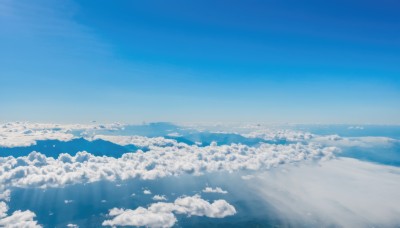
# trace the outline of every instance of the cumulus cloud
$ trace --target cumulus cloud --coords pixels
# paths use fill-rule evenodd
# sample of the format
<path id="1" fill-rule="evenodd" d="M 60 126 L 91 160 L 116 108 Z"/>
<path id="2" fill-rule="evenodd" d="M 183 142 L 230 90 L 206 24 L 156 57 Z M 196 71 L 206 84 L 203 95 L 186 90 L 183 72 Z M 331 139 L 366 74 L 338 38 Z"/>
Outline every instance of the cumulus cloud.
<path id="1" fill-rule="evenodd" d="M 282 140 L 286 141 L 290 143 L 297 142 L 307 143 L 312 142 L 321 144 L 326 146 L 349 147 L 360 147 L 362 148 L 378 146 L 389 146 L 395 143 L 400 143 L 400 140 L 394 139 L 387 137 L 374 137 L 370 136 L 360 137 L 342 137 L 338 135 L 318 135 L 307 132 L 291 130 L 260 129 L 242 135 L 246 137 L 253 138 L 261 138 L 267 140 L 274 141 L 278 141 Z M 354 127 L 350 129 L 363 129 L 360 127 Z"/>
<path id="2" fill-rule="evenodd" d="M 188 197 L 181 197 L 176 199 L 174 203 L 156 203 L 152 204 L 147 208 L 140 207 L 134 210 L 126 209 L 128 210 L 115 208 L 110 210 L 109 216 L 114 217 L 110 220 L 103 221 L 103 226 L 135 226 L 158 227 L 171 227 L 175 224 L 177 220 L 174 214 L 185 214 L 189 216 L 204 216 L 212 218 L 222 218 L 236 214 L 235 208 L 224 200 L 217 200 L 211 203 L 203 199 L 198 195 Z"/>
<path id="3" fill-rule="evenodd" d="M 312 139 L 314 135 L 308 132 L 298 131 L 287 129 L 281 130 L 283 129 L 274 129 L 263 128 L 247 133 L 243 133 L 242 136 L 250 138 L 260 138 L 265 140 L 274 141 L 279 141 L 284 140 L 290 142 L 300 142 Z"/>
<path id="4" fill-rule="evenodd" d="M 206 187 L 206 188 L 202 190 L 202 192 L 207 193 L 216 193 L 227 194 L 228 192 L 224 190 L 223 190 L 219 187 L 217 187 L 214 189 L 210 187 Z"/>
<path id="5" fill-rule="evenodd" d="M 329 146 L 346 147 L 359 147 L 363 148 L 378 147 L 383 147 L 390 146 L 396 143 L 400 143 L 400 140 L 390 138 L 386 137 L 370 137 L 372 136 L 364 137 L 343 137 L 336 135 L 330 135 L 326 136 L 322 136 L 314 137 L 312 141 L 320 144 Z"/>
<path id="6" fill-rule="evenodd" d="M 94 156 L 86 152 L 79 152 L 73 156 L 66 154 L 60 154 L 58 158 L 51 158 L 37 152 L 33 152 L 27 156 L 15 158 L 11 156 L 0 158 L 0 186 L 7 188 L 11 186 L 18 187 L 58 187 L 70 184 L 96 182 L 94 181 L 106 180 L 110 181 L 132 179 L 130 178 L 150 179 L 183 174 L 190 174 L 199 175 L 209 172 L 216 172 L 220 171 L 231 172 L 242 170 L 263 170 L 283 164 L 316 159 L 328 159 L 334 156 L 337 149 L 333 147 L 324 147 L 313 143 L 307 144 L 298 143 L 286 145 L 279 145 L 263 144 L 253 147 L 237 144 L 219 146 L 215 144 L 205 147 L 191 146 L 184 144 L 163 148 L 157 147 L 147 152 L 126 153 L 119 158 Z"/>
<path id="7" fill-rule="evenodd" d="M 6 212 L 8 211 L 8 207 L 6 203 L 1 201 L 0 204 L 0 218 L 2 218 L 6 216 L 7 215 Z"/>
<path id="8" fill-rule="evenodd" d="M 173 133 L 169 133 L 168 136 L 173 137 L 181 137 L 182 135 L 177 132 L 171 132 Z"/>
<path id="9" fill-rule="evenodd" d="M 151 191 L 147 189 L 146 188 L 143 192 L 143 194 L 149 195 L 150 193 L 151 195 Z"/>
<path id="10" fill-rule="evenodd" d="M 11 192 L 11 191 L 7 189 L 8 190 L 2 190 L 4 191 L 0 192 L 0 201 L 8 201 L 10 200 Z"/>
<path id="11" fill-rule="evenodd" d="M 164 196 L 166 195 L 155 195 L 155 197 L 154 195 L 152 199 L 156 201 L 165 201 L 168 199 Z"/>
<path id="12" fill-rule="evenodd" d="M 135 135 L 136 136 L 129 136 L 109 135 L 95 135 L 92 137 L 87 139 L 93 140 L 100 139 L 104 140 L 123 146 L 130 145 L 134 145 L 140 147 L 146 147 L 150 148 L 157 147 L 163 147 L 176 145 L 178 144 L 176 140 L 168 139 L 167 139 L 163 137 L 152 137 L 154 138 Z"/>
<path id="13" fill-rule="evenodd" d="M 7 215 L 8 207 L 6 203 L 4 202 L 0 202 L 0 227 L 17 228 L 22 227 L 33 228 L 37 228 L 42 227 L 33 219 L 37 216 L 32 212 L 28 210 L 27 211 L 23 211 L 19 210 L 15 211 L 10 215 Z"/>
<path id="14" fill-rule="evenodd" d="M 173 213 L 169 212 L 164 213 L 162 212 L 154 212 L 140 206 L 138 209 L 132 210 L 116 209 L 118 208 L 111 209 L 108 216 L 114 216 L 113 220 L 107 220 L 102 223 L 103 226 L 141 226 L 158 228 L 159 227 L 172 227 L 177 220 Z"/>
<path id="15" fill-rule="evenodd" d="M 254 189 L 254 194 L 260 194 L 260 200 L 264 200 L 270 207 L 274 208 L 276 214 L 284 222 L 283 226 L 296 226 L 301 223 L 307 226 L 332 227 L 397 227 L 400 223 L 400 168 L 375 164 L 348 158 L 341 158 L 322 163 L 318 165 L 310 165 L 288 166 L 282 169 L 262 173 L 256 176 L 248 185 Z"/>
<path id="16" fill-rule="evenodd" d="M 35 145 L 37 140 L 52 140 L 69 141 L 76 137 L 71 132 L 74 130 L 109 130 L 122 129 L 123 125 L 118 124 L 98 125 L 93 124 L 89 125 L 71 124 L 66 124 L 62 125 L 58 124 L 44 124 L 24 122 L 13 122 L 0 125 L 0 147 L 19 147 Z"/>

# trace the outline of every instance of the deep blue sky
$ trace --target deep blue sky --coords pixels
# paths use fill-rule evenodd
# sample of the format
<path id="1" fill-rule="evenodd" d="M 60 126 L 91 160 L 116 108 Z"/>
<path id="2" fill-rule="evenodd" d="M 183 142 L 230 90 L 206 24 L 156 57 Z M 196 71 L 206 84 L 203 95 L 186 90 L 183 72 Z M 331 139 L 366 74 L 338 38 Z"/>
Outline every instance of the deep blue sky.
<path id="1" fill-rule="evenodd" d="M 3 0 L 0 4 L 0 121 L 21 120 L 53 122 L 83 122 L 93 120 L 108 122 L 119 121 L 132 123 L 146 121 L 201 122 L 333 123 L 400 123 L 400 2 L 396 0 L 390 1 L 322 1 L 318 0 L 234 1 L 161 1 L 105 0 L 81 1 L 23 0 L 19 1 Z"/>

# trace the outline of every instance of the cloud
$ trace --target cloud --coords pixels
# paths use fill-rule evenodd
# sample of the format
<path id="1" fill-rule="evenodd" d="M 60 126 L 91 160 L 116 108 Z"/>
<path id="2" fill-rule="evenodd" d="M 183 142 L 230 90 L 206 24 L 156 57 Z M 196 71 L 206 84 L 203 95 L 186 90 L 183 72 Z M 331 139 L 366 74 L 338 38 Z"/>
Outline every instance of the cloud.
<path id="1" fill-rule="evenodd" d="M 399 143 L 400 140 L 394 139 L 387 137 L 374 137 L 370 136 L 360 137 L 342 137 L 338 135 L 318 135 L 307 132 L 288 130 L 264 129 L 260 129 L 242 135 L 246 137 L 253 138 L 261 138 L 266 140 L 275 141 L 279 141 L 283 140 L 291 143 L 300 142 L 304 143 L 308 143 L 312 142 L 321 144 L 325 146 L 350 147 L 359 147 L 364 148 L 378 146 L 389 146 L 395 143 Z M 355 129 L 359 130 L 363 127 L 354 127 L 348 129 Z"/>
<path id="2" fill-rule="evenodd" d="M 0 193 L 0 201 L 10 201 L 11 191 L 7 189 L 8 190 L 2 190 L 2 192 L 1 192 Z M 1 190 L 0 188 L 0 192 Z"/>
<path id="3" fill-rule="evenodd" d="M 24 147 L 28 146 L 35 145 L 37 140 L 50 140 L 69 141 L 77 137 L 77 136 L 71 133 L 72 131 L 81 130 L 89 131 L 90 130 L 111 130 L 122 129 L 124 125 L 116 124 L 110 124 L 106 125 L 96 124 L 87 125 L 73 124 L 66 124 L 62 125 L 58 124 L 45 124 L 22 122 L 13 122 L 0 125 L 0 147 Z"/>
<path id="4" fill-rule="evenodd" d="M 372 136 L 364 137 L 341 137 L 337 135 L 329 135 L 327 136 L 323 136 L 313 137 L 312 141 L 326 146 L 347 147 L 357 147 L 364 148 L 379 147 L 383 147 L 392 146 L 393 144 L 400 143 L 400 140 L 390 138 L 386 137 L 370 137 Z"/>
<path id="5" fill-rule="evenodd" d="M 164 196 L 166 195 L 155 195 L 152 199 L 156 201 L 165 201 L 168 199 Z"/>
<path id="6" fill-rule="evenodd" d="M 142 136 L 126 136 L 106 135 L 95 135 L 91 138 L 87 138 L 93 140 L 100 139 L 104 140 L 123 146 L 130 145 L 134 145 L 140 147 L 146 147 L 150 148 L 155 147 L 162 147 L 178 145 L 177 141 L 175 140 L 170 139 L 166 139 L 162 137 L 155 137 L 151 138 Z"/>
<path id="7" fill-rule="evenodd" d="M 177 220 L 173 213 L 169 212 L 165 213 L 158 212 L 160 213 L 150 211 L 150 210 L 140 207 L 134 210 L 127 210 L 119 209 L 115 208 L 110 210 L 109 216 L 116 216 L 111 220 L 107 220 L 102 223 L 103 226 L 141 226 L 158 228 L 159 227 L 172 227 Z"/>
<path id="8" fill-rule="evenodd" d="M 257 175 L 248 185 L 260 196 L 259 200 L 264 200 L 273 210 L 276 215 L 284 222 L 283 226 L 296 226 L 301 223 L 306 226 L 333 227 L 397 227 L 400 223 L 400 168 L 375 164 L 348 158 L 340 158 L 321 163 L 317 165 L 304 164 L 297 166 L 290 166 Z"/>
<path id="9" fill-rule="evenodd" d="M 75 224 L 67 224 L 67 227 L 70 228 L 79 228 L 79 226 Z"/>
<path id="10" fill-rule="evenodd" d="M 177 132 L 171 132 L 173 133 L 169 133 L 168 136 L 173 137 L 181 137 L 182 135 Z"/>
<path id="11" fill-rule="evenodd" d="M 0 202 L 0 227 L 8 227 L 12 228 L 13 227 L 17 228 L 18 227 L 37 228 L 42 227 L 36 223 L 38 222 L 33 220 L 37 216 L 32 212 L 28 210 L 27 211 L 23 211 L 19 210 L 15 211 L 10 215 L 7 215 L 8 207 L 6 203 L 4 202 Z"/>
<path id="12" fill-rule="evenodd" d="M 307 132 L 291 130 L 287 129 L 283 130 L 279 129 L 269 129 L 263 128 L 247 133 L 243 133 L 242 136 L 250 138 L 259 138 L 270 141 L 282 141 L 282 140 L 290 142 L 301 142 L 309 140 L 313 138 L 315 136 L 312 134 Z"/>
<path id="13" fill-rule="evenodd" d="M 150 193 L 151 195 L 151 191 L 147 189 L 146 188 L 143 192 L 143 194 L 149 195 Z"/>
<path id="14" fill-rule="evenodd" d="M 223 190 L 219 187 L 217 187 L 214 189 L 210 187 L 206 187 L 206 188 L 202 190 L 202 192 L 207 193 L 216 193 L 227 194 L 228 192 L 224 190 Z"/>
<path id="15" fill-rule="evenodd" d="M 0 218 L 2 218 L 6 216 L 7 215 L 6 212 L 8 211 L 8 207 L 6 203 L 1 201 L 0 202 Z"/>
<path id="16" fill-rule="evenodd" d="M 325 147 L 312 143 L 308 144 L 296 143 L 297 144 L 281 145 L 262 144 L 254 147 L 238 144 L 225 145 L 219 146 L 215 144 L 205 147 L 191 146 L 184 144 L 164 148 L 156 147 L 147 152 L 126 153 L 119 158 L 94 156 L 86 152 L 79 152 L 73 156 L 61 153 L 57 159 L 51 158 L 37 152 L 33 152 L 26 156 L 15 158 L 11 156 L 7 157 L 0 157 L 0 186 L 7 187 L 61 187 L 69 184 L 88 183 L 103 180 L 111 181 L 138 178 L 146 180 L 184 174 L 200 175 L 205 173 L 218 172 L 231 172 L 243 170 L 255 171 L 268 169 L 283 164 L 316 159 L 329 159 L 333 157 L 337 149 L 333 147 Z"/>
<path id="17" fill-rule="evenodd" d="M 54 139 L 62 141 L 68 141 L 74 138 L 74 136 L 66 131 L 62 131 L 46 129 L 37 129 L 33 130 L 28 128 L 24 125 L 9 125 L 5 124 L 7 125 L 0 126 L 0 147 L 23 147 L 28 146 L 35 145 L 37 140 L 54 140 Z"/>
<path id="18" fill-rule="evenodd" d="M 103 221 L 103 226 L 135 226 L 158 227 L 171 227 L 175 224 L 177 220 L 174 214 L 185 214 L 189 216 L 204 216 L 212 218 L 222 218 L 236 214 L 235 208 L 224 200 L 217 200 L 212 203 L 200 198 L 199 194 L 189 197 L 180 197 L 173 203 L 156 203 L 152 204 L 147 208 L 140 207 L 134 210 L 126 209 L 128 210 L 115 208 L 110 210 L 109 216 L 115 217 L 110 220 Z"/>
<path id="19" fill-rule="evenodd" d="M 348 129 L 353 130 L 353 129 L 356 130 L 364 130 L 364 127 L 362 126 L 349 126 Z"/>

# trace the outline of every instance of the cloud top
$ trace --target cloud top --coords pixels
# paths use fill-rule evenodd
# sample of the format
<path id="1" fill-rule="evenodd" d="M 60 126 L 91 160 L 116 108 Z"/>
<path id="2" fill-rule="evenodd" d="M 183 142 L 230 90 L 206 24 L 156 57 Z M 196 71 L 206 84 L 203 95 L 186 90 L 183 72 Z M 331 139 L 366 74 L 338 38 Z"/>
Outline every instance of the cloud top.
<path id="1" fill-rule="evenodd" d="M 94 156 L 86 152 L 79 152 L 75 155 L 62 154 L 56 159 L 49 157 L 37 152 L 33 152 L 26 156 L 15 158 L 10 156 L 0 158 L 0 185 L 4 187 L 61 187 L 69 184 L 86 183 L 104 180 L 114 181 L 135 178 L 149 180 L 168 176 L 186 174 L 200 175 L 209 172 L 216 172 L 220 171 L 231 172 L 242 170 L 263 170 L 283 164 L 315 159 L 330 159 L 338 149 L 331 147 L 323 147 L 317 144 L 298 144 L 280 145 L 262 144 L 256 147 L 237 144 L 219 146 L 215 144 L 205 147 L 191 146 L 184 144 L 163 148 L 155 148 L 147 152 L 127 153 L 118 158 Z"/>
<path id="2" fill-rule="evenodd" d="M 177 220 L 174 214 L 185 214 L 189 216 L 204 216 L 212 218 L 222 218 L 236 214 L 235 208 L 224 200 L 217 200 L 211 203 L 203 199 L 198 195 L 193 196 L 179 197 L 172 203 L 167 203 L 161 202 L 152 204 L 147 208 L 140 207 L 134 210 L 128 209 L 122 209 L 114 208 L 110 210 L 109 215 L 114 218 L 104 221 L 102 226 L 143 226 L 155 228 L 162 227 L 171 227 L 175 224 Z"/>

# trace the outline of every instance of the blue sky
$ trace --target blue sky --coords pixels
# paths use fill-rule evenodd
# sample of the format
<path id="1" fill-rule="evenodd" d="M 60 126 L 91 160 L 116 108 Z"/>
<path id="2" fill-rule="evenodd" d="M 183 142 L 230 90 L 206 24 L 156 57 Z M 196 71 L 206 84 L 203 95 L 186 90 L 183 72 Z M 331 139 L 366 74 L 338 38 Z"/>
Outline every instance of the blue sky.
<path id="1" fill-rule="evenodd" d="M 147 121 L 201 122 L 332 123 L 400 123 L 400 16 L 398 12 L 400 5 L 399 1 L 293 1 L 115 1 L 97 1 L 3 0 L 0 4 L 0 121 L 22 120 L 52 122 L 83 122 L 94 120 L 105 122 L 118 121 L 132 123 Z"/>

